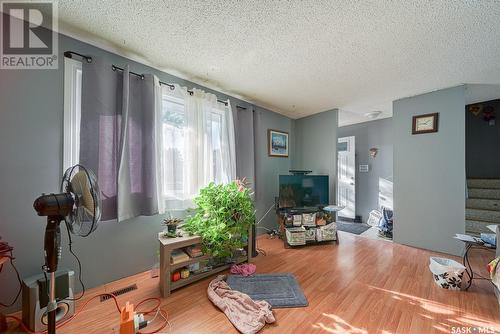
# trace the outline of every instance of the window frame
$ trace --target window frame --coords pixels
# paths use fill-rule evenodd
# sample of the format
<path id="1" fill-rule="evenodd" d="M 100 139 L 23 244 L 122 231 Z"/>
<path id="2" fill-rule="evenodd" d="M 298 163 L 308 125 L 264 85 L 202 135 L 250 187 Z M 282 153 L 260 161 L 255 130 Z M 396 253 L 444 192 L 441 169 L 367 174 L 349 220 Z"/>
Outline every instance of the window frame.
<path id="1" fill-rule="evenodd" d="M 226 109 L 227 105 L 218 101 L 216 106 L 210 110 L 210 115 L 207 115 L 206 121 L 213 122 L 213 116 L 219 118 L 219 136 L 217 137 L 222 147 L 224 125 L 227 120 L 227 112 L 231 111 Z M 161 201 L 165 202 L 167 207 L 172 207 L 168 203 L 179 201 L 180 202 L 187 201 L 192 201 L 195 195 L 185 198 L 181 195 L 175 190 L 173 192 L 165 191 L 165 184 L 162 186 Z M 186 99 L 172 94 L 167 93 L 162 93 L 161 101 L 162 101 L 161 111 L 164 112 L 164 107 L 165 103 L 181 105 L 185 108 Z M 213 169 L 214 179 L 210 182 L 217 182 L 216 173 Z M 170 210 L 168 211 L 185 210 L 181 208 L 175 208 Z M 186 124 L 182 124 L 182 131 L 185 131 Z M 166 176 L 163 176 L 163 182 L 165 182 Z M 163 146 L 160 150 L 164 151 Z M 162 173 L 166 172 L 165 169 Z M 224 177 L 220 178 L 224 180 Z"/>
<path id="2" fill-rule="evenodd" d="M 82 63 L 76 60 L 64 57 L 64 105 L 63 128 L 63 174 L 66 169 L 79 163 L 80 139 L 81 109 L 82 87 Z"/>

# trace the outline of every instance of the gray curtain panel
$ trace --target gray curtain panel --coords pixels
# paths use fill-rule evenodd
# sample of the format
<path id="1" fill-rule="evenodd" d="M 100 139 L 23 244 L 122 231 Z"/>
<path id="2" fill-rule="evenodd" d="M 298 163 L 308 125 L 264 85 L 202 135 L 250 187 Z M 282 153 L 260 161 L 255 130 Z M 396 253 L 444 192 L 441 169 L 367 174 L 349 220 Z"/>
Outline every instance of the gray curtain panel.
<path id="1" fill-rule="evenodd" d="M 127 65 L 123 73 L 111 70 L 111 64 L 105 62 L 95 57 L 92 63 L 82 62 L 82 98 L 80 144 L 80 163 L 94 171 L 97 176 L 101 192 L 103 207 L 103 220 L 116 220 L 121 221 L 142 215 L 155 215 L 158 211 L 155 164 L 156 155 L 154 142 L 155 124 L 155 86 L 157 79 L 150 75 L 144 75 L 144 79 L 130 74 Z"/>
<path id="2" fill-rule="evenodd" d="M 236 156 L 236 174 L 238 179 L 246 178 L 251 184 L 251 188 L 255 193 L 255 176 L 254 131 L 254 116 L 253 107 L 250 106 L 245 109 L 236 108 L 236 104 L 233 108 L 234 122 L 235 126 Z"/>

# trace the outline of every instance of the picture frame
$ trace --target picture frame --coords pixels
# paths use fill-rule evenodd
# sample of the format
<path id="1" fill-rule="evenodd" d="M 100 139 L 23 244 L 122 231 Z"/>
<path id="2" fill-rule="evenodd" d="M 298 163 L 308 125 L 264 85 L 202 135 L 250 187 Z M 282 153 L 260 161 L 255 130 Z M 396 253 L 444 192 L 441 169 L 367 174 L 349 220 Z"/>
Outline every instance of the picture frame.
<path id="1" fill-rule="evenodd" d="M 289 157 L 289 136 L 288 132 L 272 129 L 268 129 L 268 155 L 271 157 Z"/>
<path id="2" fill-rule="evenodd" d="M 413 116 L 412 125 L 412 135 L 421 134 L 433 133 L 438 132 L 438 125 L 439 113 L 428 113 L 430 114 L 425 114 Z"/>

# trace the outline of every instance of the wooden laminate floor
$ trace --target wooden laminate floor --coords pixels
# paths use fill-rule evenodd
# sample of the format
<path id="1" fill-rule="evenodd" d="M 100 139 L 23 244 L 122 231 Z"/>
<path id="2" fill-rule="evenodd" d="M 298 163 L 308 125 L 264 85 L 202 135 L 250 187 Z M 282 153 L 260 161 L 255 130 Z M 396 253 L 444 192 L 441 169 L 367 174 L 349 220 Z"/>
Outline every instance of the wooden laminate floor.
<path id="1" fill-rule="evenodd" d="M 500 310 L 489 282 L 476 280 L 468 292 L 442 290 L 434 284 L 428 268 L 429 256 L 436 253 L 384 241 L 368 239 L 340 232 L 340 243 L 285 250 L 281 241 L 262 238 L 258 240 L 258 246 L 267 252 L 267 256 L 259 256 L 254 260 L 258 273 L 279 272 L 292 272 L 297 278 L 309 302 L 309 307 L 274 310 L 277 321 L 274 325 L 267 325 L 261 333 L 351 333 L 356 334 L 379 333 L 458 333 L 457 328 L 481 328 L 490 330 L 471 333 L 500 333 Z M 209 278 L 176 291 L 161 304 L 168 310 L 172 333 L 238 333 L 223 314 L 206 297 L 206 291 L 210 278 Z M 91 302 L 79 316 L 58 331 L 58 333 L 119 333 L 119 316 L 111 300 L 101 303 L 97 300 Z M 144 298 L 159 295 L 158 278 L 150 278 L 150 273 L 142 273 L 89 291 L 86 298 L 100 292 L 109 292 L 136 282 L 139 289 L 117 298 L 122 305 L 128 300 L 135 303 Z M 484 251 L 475 251 L 472 256 L 476 271 L 486 275 L 485 268 L 488 261 L 495 254 Z M 18 333 L 17 329 L 11 329 L 10 333 Z"/>

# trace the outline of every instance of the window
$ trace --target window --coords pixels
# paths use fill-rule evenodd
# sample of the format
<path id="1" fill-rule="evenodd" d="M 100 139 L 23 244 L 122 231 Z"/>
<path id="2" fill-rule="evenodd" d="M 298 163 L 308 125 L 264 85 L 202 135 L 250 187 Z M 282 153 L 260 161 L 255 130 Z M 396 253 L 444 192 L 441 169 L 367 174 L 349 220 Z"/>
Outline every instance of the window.
<path id="1" fill-rule="evenodd" d="M 183 170 L 185 162 L 185 140 L 184 136 L 186 128 L 186 117 L 184 109 L 184 101 L 174 97 L 162 95 L 162 122 L 163 140 L 161 148 L 164 155 L 164 159 L 165 163 L 163 167 L 163 196 L 167 199 L 179 199 L 183 198 L 183 188 L 184 174 Z"/>
<path id="2" fill-rule="evenodd" d="M 192 206 L 191 200 L 198 194 L 199 189 L 211 182 L 224 183 L 232 181 L 234 174 L 231 169 L 231 149 L 234 145 L 229 138 L 234 138 L 230 107 L 222 103 L 216 102 L 207 98 L 205 93 L 200 93 L 201 96 L 190 96 L 186 91 L 174 92 L 168 88 L 162 91 L 162 108 L 161 127 L 162 144 L 160 148 L 162 156 L 162 162 L 161 179 L 163 179 L 162 195 L 165 202 L 165 210 L 181 210 Z M 181 87 L 174 90 L 182 90 Z"/>
<path id="3" fill-rule="evenodd" d="M 142 135 L 135 130 L 133 119 L 130 120 L 129 137 L 135 142 L 151 137 L 152 142 L 143 142 L 133 146 L 140 151 L 130 151 L 130 156 L 137 157 L 144 153 L 140 150 L 146 145 L 153 146 L 154 172 L 147 175 L 148 179 L 156 182 L 155 194 L 160 213 L 170 210 L 184 210 L 193 206 L 192 199 L 198 194 L 200 189 L 211 182 L 224 183 L 232 181 L 235 176 L 234 128 L 230 106 L 216 101 L 215 95 L 196 90 L 191 96 L 186 89 L 178 86 L 173 90 L 162 85 L 155 97 L 156 106 L 161 104 L 155 116 L 154 133 L 150 137 Z M 98 113 L 97 137 L 86 135 L 89 139 L 98 141 L 95 155 L 88 158 L 94 169 L 99 179 L 100 188 L 106 198 L 117 197 L 119 186 L 116 175 L 121 160 L 117 158 L 120 133 L 120 123 L 121 111 L 117 109 L 116 114 Z M 80 162 L 80 136 L 87 133 L 80 133 L 82 93 L 82 63 L 65 57 L 64 78 L 64 135 L 63 164 L 64 170 Z M 130 192 L 141 192 L 143 183 L 135 178 L 137 173 L 132 175 Z M 143 177 L 145 173 L 139 172 L 139 177 Z"/>
<path id="4" fill-rule="evenodd" d="M 65 58 L 64 69 L 64 124 L 63 157 L 63 171 L 79 162 L 79 146 L 81 109 L 82 75 L 82 66 L 81 62 L 69 58 Z"/>

